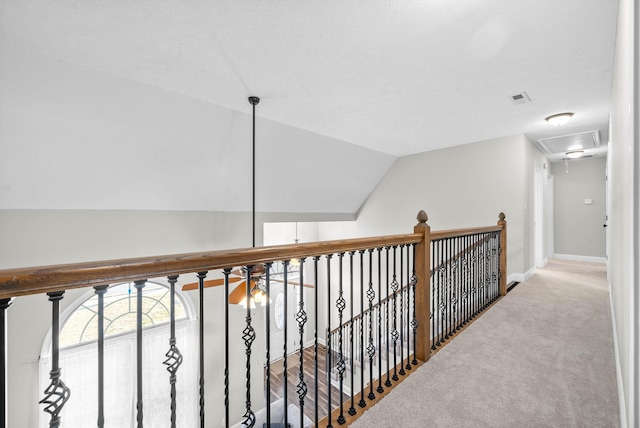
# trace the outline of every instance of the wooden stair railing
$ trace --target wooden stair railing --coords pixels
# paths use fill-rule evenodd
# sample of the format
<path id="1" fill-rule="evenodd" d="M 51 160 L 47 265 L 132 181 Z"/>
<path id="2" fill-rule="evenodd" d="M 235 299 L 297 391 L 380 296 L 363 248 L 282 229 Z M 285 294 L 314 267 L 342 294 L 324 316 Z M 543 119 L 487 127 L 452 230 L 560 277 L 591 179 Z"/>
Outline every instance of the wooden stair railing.
<path id="1" fill-rule="evenodd" d="M 108 291 L 106 286 L 127 282 L 135 283 L 140 303 L 145 281 L 154 278 L 167 278 L 170 285 L 172 298 L 180 275 L 197 273 L 199 280 L 200 312 L 200 426 L 205 426 L 204 379 L 204 318 L 206 310 L 203 306 L 204 279 L 209 272 L 220 271 L 228 297 L 230 269 L 244 268 L 246 273 L 246 298 L 251 299 L 252 268 L 266 266 L 265 285 L 268 299 L 270 279 L 269 267 L 282 260 L 286 266 L 293 258 L 300 261 L 300 276 L 306 271 L 314 286 L 314 308 L 307 308 L 302 291 L 303 277 L 299 282 L 300 295 L 295 314 L 301 340 L 298 350 L 303 365 L 303 332 L 309 317 L 315 320 L 314 342 L 316 375 L 320 334 L 325 329 L 328 361 L 334 354 L 338 357 L 337 365 L 327 364 L 341 369 L 341 387 L 346 364 L 344 360 L 344 342 L 348 340 L 353 344 L 356 338 L 341 338 L 340 349 L 331 349 L 330 337 L 332 317 L 339 318 L 341 325 L 347 301 L 343 292 L 343 282 L 349 285 L 351 294 L 348 298 L 350 322 L 362 323 L 361 335 L 367 327 L 367 347 L 361 337 L 361 356 L 366 351 L 369 358 L 369 378 L 360 382 L 361 395 L 358 410 L 354 409 L 353 400 L 355 392 L 351 390 L 352 406 L 347 413 L 352 417 L 366 406 L 365 387 L 369 385 L 368 401 L 372 404 L 392 387 L 388 370 L 384 389 L 380 375 L 377 398 L 373 390 L 375 354 L 400 339 L 401 361 L 397 368 L 394 362 L 394 382 L 401 381 L 396 372 L 403 374 L 405 360 L 402 350 L 406 343 L 406 370 L 428 361 L 432 351 L 432 265 L 440 267 L 443 261 L 432 258 L 432 243 L 437 240 L 454 239 L 472 234 L 499 233 L 499 295 L 506 295 L 506 224 L 502 212 L 497 226 L 431 232 L 426 213 L 422 210 L 418 215 L 418 223 L 411 234 L 205 252 L 37 267 L 0 270 L 0 351 L 2 355 L 0 362 L 0 428 L 7 425 L 6 341 L 4 335 L 6 314 L 13 299 L 29 295 L 46 294 L 52 303 L 52 326 L 53 338 L 51 384 L 43 401 L 51 415 L 50 427 L 59 427 L 61 410 L 69 396 L 56 365 L 60 350 L 56 340 L 60 328 L 59 303 L 66 290 L 93 287 L 100 296 Z M 257 423 L 257 412 L 252 409 L 250 391 L 251 374 L 250 363 L 252 346 L 257 334 L 252 324 L 252 314 L 249 305 L 246 310 L 244 337 L 247 358 L 245 414 L 241 418 L 248 425 Z M 346 423 L 342 401 L 333 406 L 329 397 L 328 409 L 319 409 L 316 399 L 312 420 L 316 425 L 324 423 L 332 427 L 333 411 L 338 424 Z M 307 385 L 312 379 L 304 379 L 301 366 L 297 388 L 300 424 L 304 421 L 304 407 L 312 391 Z M 225 345 L 225 426 L 232 426 L 229 416 L 229 348 Z M 172 388 L 176 380 L 180 356 L 173 336 L 170 352 L 175 361 L 169 360 Z M 143 416 L 141 375 L 138 369 L 138 426 L 142 427 Z M 327 326 L 317 326 L 320 307 L 326 303 Z M 100 428 L 109 415 L 103 415 L 102 403 L 98 403 L 99 414 L 95 416 Z M 342 269 L 345 254 L 350 260 L 350 283 Z M 229 330 L 228 298 L 225 298 L 225 339 Z M 175 426 L 175 389 L 171 397 L 172 420 L 170 426 Z M 271 400 L 267 385 L 266 414 L 270 418 Z M 267 338 L 265 365 L 269 373 L 269 342 Z M 137 338 L 139 345 L 142 339 L 142 328 L 139 315 Z M 360 297 L 360 313 L 356 315 L 352 304 Z M 319 289 L 326 293 L 326 302 L 319 302 Z M 318 380 L 313 385 L 314 397 L 318 397 Z M 386 321 L 385 338 L 382 337 L 382 318 Z M 354 279 L 361 282 L 354 297 Z M 387 292 L 383 292 L 383 263 Z M 400 320 L 396 326 L 396 308 L 400 309 Z M 366 317 L 364 302 L 365 295 L 369 303 Z M 172 310 L 171 329 L 173 334 L 175 323 Z M 99 350 L 104 346 L 103 337 L 98 344 Z M 285 273 L 283 286 L 287 290 L 287 278 Z M 331 397 L 331 382 L 326 383 Z M 383 318 L 382 307 L 389 311 Z M 354 275 L 355 259 L 359 261 Z M 374 326 L 374 313 L 379 316 Z M 412 361 L 408 353 L 413 348 Z M 393 319 L 390 309 L 393 300 Z M 362 363 L 361 377 L 365 367 Z M 286 402 L 284 412 L 287 419 Z"/>

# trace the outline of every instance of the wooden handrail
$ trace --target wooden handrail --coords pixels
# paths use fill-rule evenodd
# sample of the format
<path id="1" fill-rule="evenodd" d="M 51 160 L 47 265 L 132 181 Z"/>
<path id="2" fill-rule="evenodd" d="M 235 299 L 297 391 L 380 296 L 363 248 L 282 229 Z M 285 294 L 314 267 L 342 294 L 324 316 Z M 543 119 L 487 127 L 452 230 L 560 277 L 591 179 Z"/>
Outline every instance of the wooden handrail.
<path id="1" fill-rule="evenodd" d="M 310 257 L 406 244 L 420 243 L 423 238 L 422 234 L 407 234 L 362 238 L 250 248 L 147 257 L 68 264 L 0 270 L 0 299 L 35 294 L 46 293 L 90 286 L 104 285 L 116 283 L 225 268 L 264 263 L 271 261 Z"/>
<path id="2" fill-rule="evenodd" d="M 457 229 L 438 231 L 431 232 L 431 240 L 433 241 L 447 238 L 458 237 L 467 235 L 498 231 L 502 230 L 502 227 L 498 225 L 499 226 L 491 226 L 472 228 L 467 228 Z"/>
<path id="3" fill-rule="evenodd" d="M 458 259 L 464 255 L 479 247 L 493 237 L 492 235 L 488 235 L 477 241 L 476 241 L 464 249 L 459 251 L 458 253 L 446 260 L 442 262 L 436 267 L 432 267 L 431 274 L 434 272 Z M 498 231 L 501 229 L 499 228 L 496 230 Z"/>

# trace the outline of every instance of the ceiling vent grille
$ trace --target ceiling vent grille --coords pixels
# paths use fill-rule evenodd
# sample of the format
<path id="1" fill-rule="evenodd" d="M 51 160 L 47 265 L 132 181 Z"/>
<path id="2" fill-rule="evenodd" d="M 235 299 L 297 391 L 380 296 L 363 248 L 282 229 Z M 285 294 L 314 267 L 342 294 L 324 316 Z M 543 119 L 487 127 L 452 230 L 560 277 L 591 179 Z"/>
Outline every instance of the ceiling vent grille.
<path id="1" fill-rule="evenodd" d="M 538 140 L 539 143 L 546 152 L 550 154 L 556 154 L 565 153 L 570 151 L 591 149 L 600 147 L 601 144 L 599 130 L 595 130 L 593 131 L 583 132 L 579 133 L 541 139 Z"/>
<path id="2" fill-rule="evenodd" d="M 517 94 L 512 95 L 509 97 L 512 102 L 517 105 L 526 103 L 532 101 L 526 92 L 522 92 Z"/>

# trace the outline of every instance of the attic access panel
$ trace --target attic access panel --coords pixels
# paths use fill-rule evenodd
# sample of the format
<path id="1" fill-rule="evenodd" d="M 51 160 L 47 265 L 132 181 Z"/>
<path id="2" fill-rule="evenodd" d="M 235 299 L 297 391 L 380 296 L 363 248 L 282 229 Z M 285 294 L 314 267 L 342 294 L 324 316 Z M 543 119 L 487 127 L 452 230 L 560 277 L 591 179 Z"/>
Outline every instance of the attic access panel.
<path id="1" fill-rule="evenodd" d="M 538 141 L 545 151 L 550 154 L 560 154 L 575 150 L 585 150 L 600 147 L 600 139 L 599 130 L 593 130 L 595 131 L 590 131 L 567 135 L 540 139 Z"/>

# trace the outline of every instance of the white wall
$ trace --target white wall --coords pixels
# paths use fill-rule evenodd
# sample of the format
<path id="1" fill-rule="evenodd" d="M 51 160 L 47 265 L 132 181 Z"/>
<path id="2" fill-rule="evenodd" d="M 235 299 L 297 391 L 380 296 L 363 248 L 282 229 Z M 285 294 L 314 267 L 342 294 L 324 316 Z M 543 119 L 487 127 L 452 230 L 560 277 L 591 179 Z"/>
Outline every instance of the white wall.
<path id="1" fill-rule="evenodd" d="M 565 163 L 552 163 L 552 170 L 554 177 L 554 220 L 555 230 L 554 241 L 556 254 L 567 256 L 595 257 L 604 260 L 606 252 L 606 239 L 604 226 L 606 213 L 606 158 L 593 158 L 569 161 L 567 174 Z M 585 199 L 592 199 L 592 205 L 585 204 Z"/>
<path id="2" fill-rule="evenodd" d="M 640 216 L 638 205 L 640 201 L 638 175 L 640 171 L 639 158 L 639 114 L 638 75 L 640 71 L 638 67 L 639 19 L 638 2 L 633 0 L 619 0 L 617 35 L 613 77 L 609 148 L 608 159 L 608 189 L 610 202 L 609 223 L 609 279 L 614 316 L 615 339 L 620 382 L 619 389 L 623 427 L 635 428 L 640 426 L 640 393 L 639 382 L 640 361 L 638 329 L 640 329 L 638 280 L 640 257 L 638 252 L 639 232 L 638 220 Z"/>
<path id="3" fill-rule="evenodd" d="M 320 238 L 324 240 L 346 237 L 374 236 L 401 233 L 412 233 L 417 214 L 422 208 L 428 213 L 431 230 L 438 230 L 491 225 L 497 224 L 500 211 L 505 213 L 508 224 L 508 274 L 522 274 L 533 266 L 529 248 L 525 249 L 525 235 L 529 246 L 533 232 L 526 213 L 530 204 L 531 190 L 526 188 L 531 182 L 524 177 L 533 176 L 533 155 L 524 155 L 531 145 L 527 138 L 521 135 L 501 138 L 413 155 L 399 158 L 364 204 L 355 222 L 332 223 L 320 223 Z"/>

